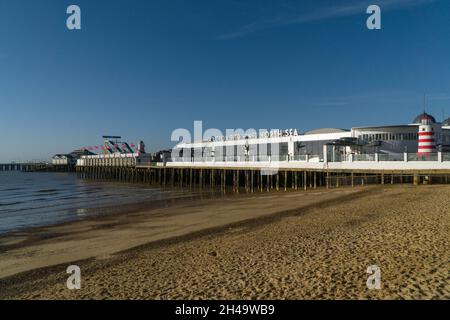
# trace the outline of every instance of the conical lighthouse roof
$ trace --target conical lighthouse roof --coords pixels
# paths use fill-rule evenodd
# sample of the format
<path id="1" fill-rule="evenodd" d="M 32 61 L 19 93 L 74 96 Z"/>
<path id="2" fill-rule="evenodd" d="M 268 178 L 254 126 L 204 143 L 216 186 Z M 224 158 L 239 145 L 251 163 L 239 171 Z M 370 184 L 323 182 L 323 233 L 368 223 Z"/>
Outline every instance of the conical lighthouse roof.
<path id="1" fill-rule="evenodd" d="M 413 121 L 414 124 L 421 124 L 423 120 L 427 120 L 432 123 L 436 123 L 436 119 L 431 115 L 424 112 L 416 117 Z"/>

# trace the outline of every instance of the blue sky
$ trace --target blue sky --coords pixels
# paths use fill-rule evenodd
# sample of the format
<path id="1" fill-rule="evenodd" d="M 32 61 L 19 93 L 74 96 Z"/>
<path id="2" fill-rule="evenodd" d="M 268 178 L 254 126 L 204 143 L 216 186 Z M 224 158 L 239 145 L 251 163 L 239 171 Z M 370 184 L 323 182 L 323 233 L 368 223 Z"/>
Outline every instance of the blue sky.
<path id="1" fill-rule="evenodd" d="M 152 151 L 172 146 L 170 135 L 175 128 L 192 129 L 194 120 L 202 120 L 205 128 L 296 128 L 302 131 L 320 127 L 348 127 L 365 125 L 408 123 L 423 110 L 423 93 L 429 96 L 428 111 L 441 120 L 443 113 L 450 117 L 450 2 L 446 0 L 400 0 L 358 1 L 314 0 L 307 1 L 265 0 L 240 1 L 236 0 L 87 0 L 0 0 L 0 157 L 0 162 L 43 159 L 84 146 L 99 145 L 103 134 L 121 135 L 132 143 L 143 139 Z M 379 4 L 382 10 L 382 31 L 369 31 L 366 27 L 366 7 L 370 4 Z M 80 5 L 82 13 L 82 31 L 66 30 L 66 7 L 71 4 Z"/>

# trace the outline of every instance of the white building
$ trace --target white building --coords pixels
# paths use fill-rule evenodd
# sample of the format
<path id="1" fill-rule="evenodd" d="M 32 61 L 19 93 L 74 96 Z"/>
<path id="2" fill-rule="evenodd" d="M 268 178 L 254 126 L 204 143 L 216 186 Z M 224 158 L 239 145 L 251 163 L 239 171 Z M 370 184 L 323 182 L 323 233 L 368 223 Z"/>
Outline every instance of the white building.
<path id="1" fill-rule="evenodd" d="M 405 154 L 409 154 L 411 158 L 426 155 L 418 153 L 419 129 L 423 130 L 422 122 L 426 120 L 429 130 L 434 132 L 434 151 L 450 152 L 450 118 L 439 124 L 431 115 L 424 113 L 417 116 L 411 124 L 401 125 L 363 127 L 355 127 L 349 130 L 332 128 L 317 129 L 300 134 L 295 130 L 277 130 L 258 135 L 225 137 L 214 137 L 207 141 L 201 141 L 190 143 L 181 143 L 175 146 L 172 153 L 172 162 L 206 162 L 210 161 L 221 162 L 234 162 L 248 161 L 252 162 L 273 161 L 293 161 L 306 159 L 310 162 L 336 161 L 347 161 L 349 157 L 358 158 L 380 157 L 384 159 L 395 161 L 404 160 Z"/>
<path id="2" fill-rule="evenodd" d="M 99 154 L 83 156 L 77 160 L 76 165 L 81 167 L 85 166 L 94 167 L 133 167 L 137 165 L 145 165 L 150 163 L 152 159 L 151 154 L 146 154 L 140 153 L 134 152 L 136 153 L 121 153 L 103 154 Z"/>
<path id="3" fill-rule="evenodd" d="M 81 149 L 77 150 L 75 150 L 72 152 L 68 154 L 57 154 L 52 157 L 52 165 L 59 166 L 73 166 L 76 164 L 77 160 L 81 158 L 83 156 L 91 155 L 95 154 L 87 150 Z"/>

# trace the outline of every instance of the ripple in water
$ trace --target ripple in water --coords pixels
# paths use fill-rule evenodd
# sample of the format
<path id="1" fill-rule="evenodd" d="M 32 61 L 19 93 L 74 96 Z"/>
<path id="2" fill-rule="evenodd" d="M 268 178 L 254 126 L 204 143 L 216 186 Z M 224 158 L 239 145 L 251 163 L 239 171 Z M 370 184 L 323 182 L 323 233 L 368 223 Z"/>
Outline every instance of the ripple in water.
<path id="1" fill-rule="evenodd" d="M 67 221 L 81 219 L 87 217 L 94 208 L 105 207 L 113 205 L 175 198 L 188 193 L 160 189 L 148 186 L 113 183 L 105 183 L 78 179 L 74 173 L 50 173 L 0 172 L 0 234 L 27 228 L 55 224 Z M 97 208 L 95 212 L 102 212 Z"/>

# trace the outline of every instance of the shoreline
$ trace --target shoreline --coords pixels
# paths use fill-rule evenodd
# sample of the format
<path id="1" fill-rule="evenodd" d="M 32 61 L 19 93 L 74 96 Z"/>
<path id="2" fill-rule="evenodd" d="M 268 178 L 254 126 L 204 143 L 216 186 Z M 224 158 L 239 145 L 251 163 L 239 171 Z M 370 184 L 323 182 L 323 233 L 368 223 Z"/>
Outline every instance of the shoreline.
<path id="1" fill-rule="evenodd" d="M 86 249 L 87 243 L 82 240 L 87 235 L 93 236 L 108 230 L 111 243 L 127 239 L 127 245 L 109 252 L 91 251 L 91 255 L 77 260 L 75 254 L 60 263 L 33 268 L 0 277 L 0 285 L 3 289 L 0 298 L 79 299 L 119 298 L 156 299 L 211 299 L 324 298 L 415 298 L 450 297 L 450 286 L 448 282 L 448 268 L 442 270 L 442 261 L 448 261 L 449 254 L 442 249 L 444 239 L 448 240 L 449 214 L 445 211 L 450 205 L 448 201 L 443 204 L 444 208 L 430 212 L 430 216 L 441 220 L 430 220 L 419 213 L 411 211 L 415 206 L 422 207 L 430 201 L 450 195 L 450 188 L 439 186 L 414 187 L 385 186 L 381 187 L 347 188 L 289 192 L 277 192 L 252 195 L 239 194 L 228 199 L 194 201 L 133 215 L 133 222 L 127 221 L 117 224 L 97 225 L 93 232 L 72 230 L 72 241 Z M 365 279 L 365 269 L 368 263 L 382 263 L 385 269 L 382 277 L 391 281 L 421 279 L 418 284 L 408 285 L 405 290 L 397 286 L 388 286 L 388 292 L 366 292 L 363 281 L 356 281 L 355 272 Z M 85 277 L 86 289 L 72 293 L 64 287 L 66 277 L 65 270 L 69 262 L 79 264 Z M 124 231 L 148 225 L 149 219 L 167 223 L 165 227 L 146 229 L 140 241 L 132 241 Z M 56 240 L 67 241 L 67 234 L 49 241 L 43 240 L 40 249 L 51 248 Z M 267 279 L 281 277 L 272 287 L 258 281 L 261 272 Z M 175 230 L 169 227 L 170 223 L 185 221 L 186 227 Z M 115 285 L 108 285 L 108 276 L 117 276 Z M 30 254 L 29 247 L 25 246 L 15 253 Z M 432 190 L 434 194 L 428 195 L 419 192 L 425 189 Z M 4 263 L 5 252 L 0 252 L 0 263 Z M 336 269 L 329 276 L 327 268 Z M 218 212 L 229 215 L 225 220 Z M 413 266 L 409 273 L 402 269 Z M 286 205 L 288 199 L 295 201 Z M 239 213 L 233 216 L 233 210 Z"/>
<path id="2" fill-rule="evenodd" d="M 376 187 L 362 188 L 319 189 L 304 191 L 292 191 L 273 193 L 237 194 L 221 196 L 212 196 L 207 199 L 201 199 L 194 197 L 167 200 L 134 203 L 123 205 L 115 209 L 118 212 L 102 215 L 98 215 L 80 220 L 63 222 L 59 224 L 43 227 L 31 228 L 25 231 L 0 236 L 0 279 L 18 273 L 62 263 L 118 253 L 148 243 L 182 236 L 212 228 L 220 228 L 226 225 L 273 214 L 277 215 L 281 211 L 292 210 L 298 210 L 310 204 L 317 205 L 316 200 L 323 201 L 323 198 L 315 199 L 314 195 L 323 194 L 326 199 L 335 197 L 338 202 L 342 194 L 361 192 L 365 193 Z M 305 203 L 291 204 L 283 201 L 284 197 L 299 197 Z M 34 254 L 37 251 L 55 260 L 48 261 Z M 75 254 L 67 254 L 61 249 L 74 247 Z M 111 245 L 111 249 L 105 248 L 98 243 L 102 240 Z M 260 200 L 269 200 L 276 202 L 265 209 L 267 205 Z M 234 210 L 233 216 L 228 214 L 227 210 Z M 118 239 L 113 237 L 112 234 L 117 234 Z M 184 224 L 180 224 L 179 220 L 184 220 Z M 85 242 L 85 237 L 92 240 Z M 131 241 L 129 237 L 135 237 Z M 66 244 L 65 248 L 61 243 Z"/>
<path id="3" fill-rule="evenodd" d="M 4 190 L 15 192 L 6 196 L 11 200 L 0 203 L 0 210 L 6 205 L 6 215 L 22 218 L 25 222 L 18 224 L 14 220 L 7 222 L 0 232 L 0 238 L 16 233 L 27 232 L 32 229 L 43 228 L 105 215 L 131 211 L 135 207 L 152 206 L 162 201 L 177 201 L 182 198 L 206 198 L 220 194 L 216 191 L 208 190 L 192 190 L 188 188 L 164 188 L 160 186 L 109 181 L 80 181 L 74 173 L 60 172 L 44 172 L 37 175 L 44 174 L 52 181 L 48 182 L 43 178 L 44 183 L 37 187 L 33 186 L 29 188 L 17 185 Z M 51 218 L 39 220 L 39 213 L 36 219 L 33 214 L 35 210 L 42 211 L 49 210 L 45 213 Z M 62 182 L 54 178 L 59 174 L 70 177 Z M 26 176 L 30 173 L 19 172 L 21 176 Z M 20 199 L 25 193 L 25 201 Z M 18 173 L 12 172 L 15 177 Z M 48 183 L 55 185 L 49 187 Z M 43 181 L 40 179 L 34 183 Z M 25 183 L 23 180 L 18 183 Z M 123 194 L 125 198 L 120 198 Z M 0 218 L 0 223 L 4 221 Z M 19 204 L 18 208 L 14 207 Z"/>
<path id="4" fill-rule="evenodd" d="M 222 197 L 219 193 L 191 194 L 187 191 L 186 194 L 165 199 L 149 200 L 133 202 L 122 204 L 116 204 L 104 205 L 95 207 L 83 208 L 81 210 L 85 211 L 85 216 L 77 219 L 69 219 L 64 221 L 46 225 L 26 227 L 22 229 L 5 232 L 0 234 L 0 253 L 13 248 L 6 244 L 9 238 L 15 238 L 23 236 L 30 236 L 33 234 L 52 228 L 66 226 L 75 223 L 85 221 L 100 221 L 117 216 L 135 213 L 155 209 L 167 207 L 185 202 L 209 199 L 217 199 Z"/>
<path id="5" fill-rule="evenodd" d="M 81 209 L 86 211 L 84 217 L 77 219 L 71 219 L 64 221 L 46 225 L 26 227 L 22 229 L 5 232 L 0 234 L 0 253 L 13 248 L 14 244 L 8 245 L 10 238 L 31 237 L 46 230 L 55 228 L 69 226 L 83 221 L 100 222 L 125 215 L 165 208 L 169 209 L 174 206 L 192 203 L 196 201 L 202 201 L 232 199 L 238 199 L 242 197 L 250 198 L 263 197 L 272 193 L 265 192 L 243 193 L 234 193 L 231 189 L 224 193 L 221 191 L 202 192 L 201 190 L 195 191 L 187 191 L 183 194 L 183 189 L 174 189 L 182 194 L 180 195 L 165 199 L 149 200 L 139 201 L 120 204 L 112 204 L 86 208 Z M 282 191 L 285 193 L 298 193 L 318 191 L 324 190 L 324 187 L 313 190 L 292 190 Z"/>

